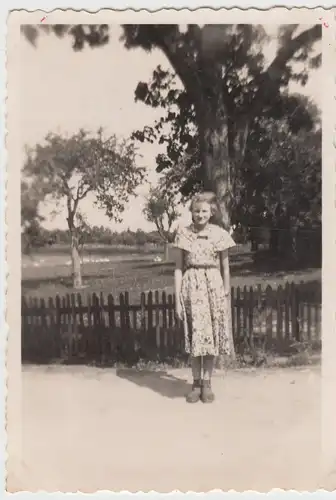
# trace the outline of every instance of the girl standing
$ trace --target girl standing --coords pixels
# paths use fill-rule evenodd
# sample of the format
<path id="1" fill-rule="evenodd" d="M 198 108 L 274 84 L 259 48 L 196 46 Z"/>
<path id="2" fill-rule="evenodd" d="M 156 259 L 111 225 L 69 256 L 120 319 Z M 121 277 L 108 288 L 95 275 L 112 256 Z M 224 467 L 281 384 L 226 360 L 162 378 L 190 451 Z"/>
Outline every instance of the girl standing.
<path id="1" fill-rule="evenodd" d="M 212 224 L 211 220 L 219 210 L 214 193 L 205 192 L 194 197 L 191 203 L 192 224 L 177 231 L 174 246 L 179 250 L 176 263 L 175 278 L 176 314 L 183 321 L 185 337 L 185 349 L 191 356 L 193 383 L 191 392 L 186 397 L 187 402 L 195 403 L 201 399 L 205 404 L 214 401 L 214 394 L 211 388 L 211 378 L 214 366 L 215 357 L 221 354 L 231 355 L 234 349 L 229 324 L 231 316 L 227 308 L 228 300 L 230 293 L 230 282 L 228 249 L 235 244 L 229 233 L 217 225 Z"/>

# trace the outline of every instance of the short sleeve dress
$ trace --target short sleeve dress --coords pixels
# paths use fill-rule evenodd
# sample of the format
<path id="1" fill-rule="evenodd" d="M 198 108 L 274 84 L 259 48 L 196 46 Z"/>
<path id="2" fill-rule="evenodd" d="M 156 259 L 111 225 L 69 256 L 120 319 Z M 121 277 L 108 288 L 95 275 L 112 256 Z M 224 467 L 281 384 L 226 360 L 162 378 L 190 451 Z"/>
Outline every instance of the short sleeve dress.
<path id="1" fill-rule="evenodd" d="M 197 232 L 193 225 L 178 229 L 175 239 L 174 246 L 184 251 L 184 261 L 185 267 L 182 280 L 181 295 L 181 301 L 183 310 L 185 339 L 185 350 L 193 356 L 203 356 L 210 355 L 217 356 L 221 354 L 232 355 L 233 345 L 229 323 L 231 316 L 227 306 L 228 302 L 225 296 L 224 285 L 220 269 L 220 253 L 236 245 L 228 232 L 216 225 L 209 224 L 202 231 Z"/>

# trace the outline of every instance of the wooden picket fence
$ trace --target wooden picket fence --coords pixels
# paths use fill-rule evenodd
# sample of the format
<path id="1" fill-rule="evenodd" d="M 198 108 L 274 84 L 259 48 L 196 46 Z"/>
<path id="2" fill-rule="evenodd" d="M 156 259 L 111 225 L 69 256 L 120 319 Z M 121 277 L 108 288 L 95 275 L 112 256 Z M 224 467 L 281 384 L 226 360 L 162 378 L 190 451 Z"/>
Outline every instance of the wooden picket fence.
<path id="1" fill-rule="evenodd" d="M 22 297 L 22 362 L 50 362 L 54 360 L 61 360 L 71 362 L 83 362 L 106 363 L 120 361 L 132 363 L 140 359 L 153 360 L 183 357 L 183 327 L 175 316 L 175 296 L 157 291 L 141 294 L 139 303 L 130 304 L 128 292 L 120 294 L 117 302 L 112 295 L 94 294 L 87 296 L 85 303 L 81 294 L 69 294 L 63 297 L 44 299 Z M 319 298 L 311 294 L 301 294 L 298 286 L 291 283 L 273 290 L 269 285 L 264 291 L 260 286 L 256 288 L 231 288 L 232 321 L 233 333 L 237 350 L 248 349 L 255 345 L 274 350 L 280 354 L 288 349 L 296 342 L 306 342 L 319 343 L 321 338 L 321 304 Z"/>

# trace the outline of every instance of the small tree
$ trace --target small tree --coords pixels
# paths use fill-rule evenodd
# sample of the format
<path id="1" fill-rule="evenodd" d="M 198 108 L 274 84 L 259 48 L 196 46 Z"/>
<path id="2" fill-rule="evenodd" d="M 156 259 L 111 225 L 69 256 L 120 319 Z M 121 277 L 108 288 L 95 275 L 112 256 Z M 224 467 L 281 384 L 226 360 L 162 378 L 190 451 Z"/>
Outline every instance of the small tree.
<path id="1" fill-rule="evenodd" d="M 41 193 L 39 193 L 36 186 L 31 186 L 25 181 L 21 181 L 21 245 L 23 253 L 29 253 L 34 249 L 44 246 L 47 241 L 45 233 L 40 223 L 43 222 L 43 218 L 39 212 L 39 206 L 41 199 Z"/>
<path id="2" fill-rule="evenodd" d="M 104 141 L 102 130 L 93 136 L 82 130 L 69 138 L 56 134 L 48 134 L 44 144 L 28 150 L 26 163 L 24 167 L 24 174 L 39 188 L 39 192 L 53 200 L 57 205 L 61 201 L 65 201 L 67 210 L 67 223 L 70 236 L 73 284 L 74 288 L 81 288 L 82 282 L 78 230 L 76 223 L 76 214 L 78 214 L 79 203 L 90 193 L 95 194 L 95 204 L 104 209 L 109 217 L 119 221 L 121 213 L 129 197 L 144 178 L 144 169 L 137 167 L 135 161 L 136 155 L 133 143 L 127 140 L 118 141 L 115 134 Z"/>
<path id="3" fill-rule="evenodd" d="M 142 247 L 148 243 L 148 236 L 143 230 L 139 229 L 138 229 L 135 234 L 136 243 L 137 245 Z"/>
<path id="4" fill-rule="evenodd" d="M 172 227 L 179 215 L 179 213 L 176 207 L 176 202 L 174 196 L 167 192 L 161 187 L 151 188 L 144 210 L 144 214 L 148 222 L 154 223 L 161 238 L 164 243 L 164 257 L 166 261 L 169 259 L 168 250 L 168 246 L 173 238 Z"/>

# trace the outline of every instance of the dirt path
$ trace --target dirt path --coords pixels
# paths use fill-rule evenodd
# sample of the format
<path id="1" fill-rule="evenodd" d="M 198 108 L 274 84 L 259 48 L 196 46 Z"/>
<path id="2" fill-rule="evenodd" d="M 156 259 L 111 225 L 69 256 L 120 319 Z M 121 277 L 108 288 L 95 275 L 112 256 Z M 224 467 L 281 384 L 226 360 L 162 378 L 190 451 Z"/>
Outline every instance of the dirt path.
<path id="1" fill-rule="evenodd" d="M 217 398 L 214 405 L 187 405 L 183 398 L 187 386 L 186 381 L 189 374 L 187 370 L 173 370 L 167 374 L 151 372 L 138 374 L 134 371 L 75 367 L 28 367 L 23 371 L 23 404 L 24 470 L 20 475 L 20 488 L 25 490 L 74 491 L 92 492 L 97 490 L 162 491 L 181 490 L 206 491 L 217 488 L 224 489 L 267 491 L 276 487 L 304 490 L 316 490 L 318 484 L 319 468 L 320 406 L 320 368 L 270 370 L 266 371 L 217 373 L 213 383 Z M 9 489 L 16 488 L 14 476 L 9 476 Z"/>

